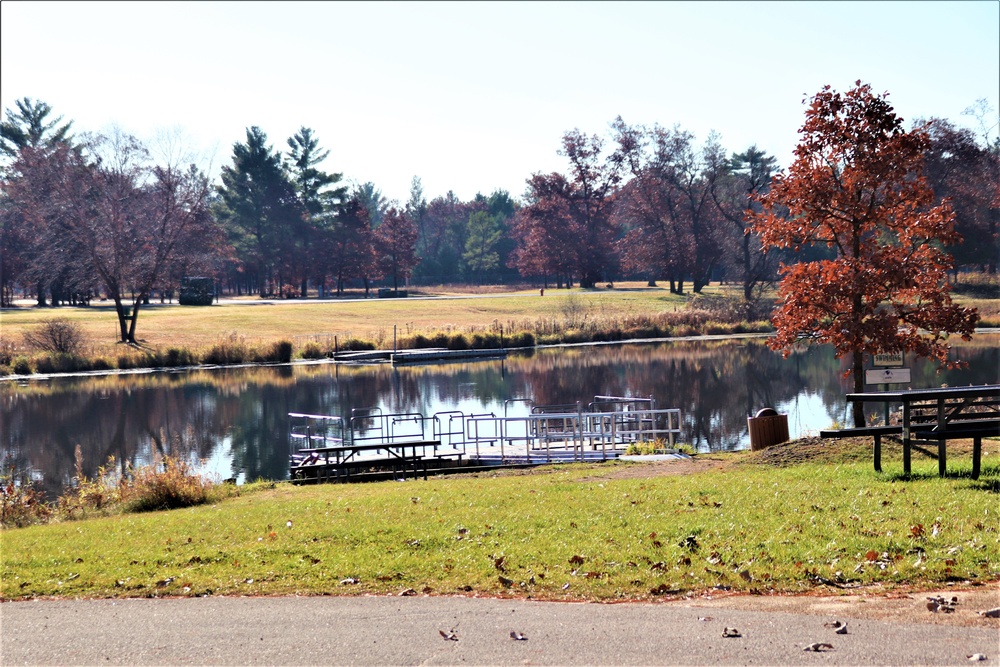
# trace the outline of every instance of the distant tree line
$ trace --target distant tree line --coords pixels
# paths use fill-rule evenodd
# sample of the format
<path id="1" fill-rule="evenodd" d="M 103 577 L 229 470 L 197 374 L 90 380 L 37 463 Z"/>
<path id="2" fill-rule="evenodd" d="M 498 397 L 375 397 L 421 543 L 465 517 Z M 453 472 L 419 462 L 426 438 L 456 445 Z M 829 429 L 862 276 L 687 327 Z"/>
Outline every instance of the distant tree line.
<path id="1" fill-rule="evenodd" d="M 172 143 L 148 145 L 123 132 L 72 135 L 72 123 L 53 116 L 50 105 L 24 97 L 6 112 L 0 128 L 4 158 L 0 207 L 0 301 L 8 307 L 18 294 L 31 295 L 39 305 L 84 304 L 97 295 L 113 300 L 118 310 L 122 341 L 135 342 L 135 323 L 141 306 L 152 298 L 175 294 L 184 276 L 212 276 L 222 293 L 281 297 L 331 296 L 349 289 L 414 285 L 510 283 L 527 280 L 539 285 L 591 287 L 624 279 L 663 281 L 676 293 L 699 292 L 713 279 L 737 283 L 748 303 L 777 278 L 778 264 L 822 257 L 826 249 L 814 245 L 795 254 L 775 248 L 766 252 L 750 223 L 780 166 L 756 146 L 729 153 L 713 133 L 702 144 L 684 128 L 630 125 L 617 117 L 605 137 L 572 130 L 563 135 L 559 153 L 569 165 L 564 173 L 532 174 L 521 200 L 500 189 L 463 202 L 450 192 L 427 202 L 419 177 L 414 177 L 408 202 L 387 201 L 373 182 L 349 188 L 341 175 L 321 168 L 329 156 L 312 129 L 303 127 L 278 151 L 259 127 L 249 127 L 214 184 Z M 965 241 L 952 248 L 957 266 L 995 273 L 1000 252 L 1000 143 L 988 121 L 993 111 L 981 102 L 970 110 L 984 128 L 980 134 L 938 118 L 917 122 L 929 135 L 922 168 L 937 203 L 948 198 L 956 214 L 956 229 Z"/>

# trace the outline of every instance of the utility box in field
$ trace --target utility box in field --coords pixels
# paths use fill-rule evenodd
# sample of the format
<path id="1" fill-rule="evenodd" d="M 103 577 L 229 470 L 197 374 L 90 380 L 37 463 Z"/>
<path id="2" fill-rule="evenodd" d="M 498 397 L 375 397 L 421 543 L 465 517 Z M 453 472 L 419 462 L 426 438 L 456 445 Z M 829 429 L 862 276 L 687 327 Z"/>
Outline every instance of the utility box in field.
<path id="1" fill-rule="evenodd" d="M 789 437 L 787 415 L 779 415 L 773 408 L 765 408 L 758 411 L 754 417 L 748 417 L 748 427 L 750 439 L 751 450 L 755 451 L 788 441 Z"/>
<path id="2" fill-rule="evenodd" d="M 210 277 L 185 277 L 181 279 L 181 283 L 178 301 L 180 305 L 199 305 L 206 306 L 212 304 L 214 299 L 214 280 Z"/>

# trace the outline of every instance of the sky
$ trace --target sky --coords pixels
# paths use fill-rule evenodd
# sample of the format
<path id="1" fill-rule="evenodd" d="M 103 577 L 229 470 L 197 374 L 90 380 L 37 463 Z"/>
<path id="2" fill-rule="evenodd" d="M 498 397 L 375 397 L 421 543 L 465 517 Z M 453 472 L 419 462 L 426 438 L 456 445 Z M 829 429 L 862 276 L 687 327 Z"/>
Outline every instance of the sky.
<path id="1" fill-rule="evenodd" d="M 619 115 L 629 124 L 680 126 L 702 142 L 714 130 L 727 150 L 741 152 L 754 143 L 788 166 L 804 116 L 803 101 L 827 85 L 844 92 L 860 80 L 885 93 L 908 127 L 915 118 L 942 117 L 962 126 L 979 127 L 963 111 L 984 97 L 994 110 L 1000 108 L 1000 2 L 793 2 L 44 2 L 5 0 L 0 5 L 0 101 L 5 110 L 24 97 L 47 102 L 79 131 L 106 132 L 114 126 L 152 143 L 165 134 L 180 136 L 212 175 L 231 160 L 233 143 L 246 140 L 246 127 L 259 126 L 279 151 L 302 126 L 311 128 L 330 154 L 322 167 L 353 185 L 371 182 L 390 200 L 407 201 L 413 177 L 419 177 L 427 201 L 452 191 L 462 200 L 501 189 L 520 198 L 532 173 L 567 170 L 558 152 L 562 136 L 573 128 L 610 139 L 610 123 Z"/>

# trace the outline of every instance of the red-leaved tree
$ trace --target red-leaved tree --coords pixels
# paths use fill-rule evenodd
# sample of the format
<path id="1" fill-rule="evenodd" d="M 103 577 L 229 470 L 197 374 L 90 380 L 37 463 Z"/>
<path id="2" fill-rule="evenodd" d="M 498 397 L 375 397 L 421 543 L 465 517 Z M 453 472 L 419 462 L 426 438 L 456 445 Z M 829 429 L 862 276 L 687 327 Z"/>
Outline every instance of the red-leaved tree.
<path id="1" fill-rule="evenodd" d="M 979 318 L 977 311 L 952 304 L 945 275 L 953 261 L 942 246 L 958 242 L 953 213 L 947 202 L 934 206 L 934 194 L 922 174 L 923 158 L 929 139 L 922 129 L 907 132 L 884 95 L 873 94 L 870 85 L 859 82 L 844 95 L 827 86 L 811 99 L 792 167 L 774 178 L 770 191 L 757 196 L 763 210 L 754 216 L 754 226 L 765 248 L 800 248 L 817 245 L 829 247 L 833 258 L 781 266 L 780 301 L 773 320 L 777 332 L 769 345 L 788 354 L 793 345 L 804 340 L 834 345 L 837 356 L 851 355 L 855 391 L 863 391 L 865 354 L 912 352 L 949 366 L 947 337 L 953 333 L 969 339 Z M 864 426 L 863 404 L 854 404 L 854 426 Z M 777 214 L 781 206 L 787 207 L 788 215 Z"/>

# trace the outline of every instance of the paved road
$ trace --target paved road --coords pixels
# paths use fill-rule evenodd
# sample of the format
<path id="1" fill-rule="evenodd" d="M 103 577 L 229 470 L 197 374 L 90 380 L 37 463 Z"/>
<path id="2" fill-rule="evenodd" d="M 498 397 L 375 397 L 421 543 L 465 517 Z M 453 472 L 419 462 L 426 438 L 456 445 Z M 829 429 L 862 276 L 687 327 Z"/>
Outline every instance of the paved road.
<path id="1" fill-rule="evenodd" d="M 979 665 L 999 664 L 997 628 L 879 621 L 862 618 L 848 619 L 848 633 L 841 636 L 823 625 L 834 617 L 686 604 L 596 604 L 434 597 L 203 598 L 197 599 L 9 602 L 0 605 L 0 664 L 6 665 L 458 665 L 552 665 L 969 665 L 968 655 L 979 653 L 989 657 Z M 802 650 L 811 643 L 829 643 L 834 648 L 815 653 Z M 741 636 L 723 638 L 724 628 L 735 628 Z M 527 639 L 513 640 L 510 632 L 520 633 Z"/>

